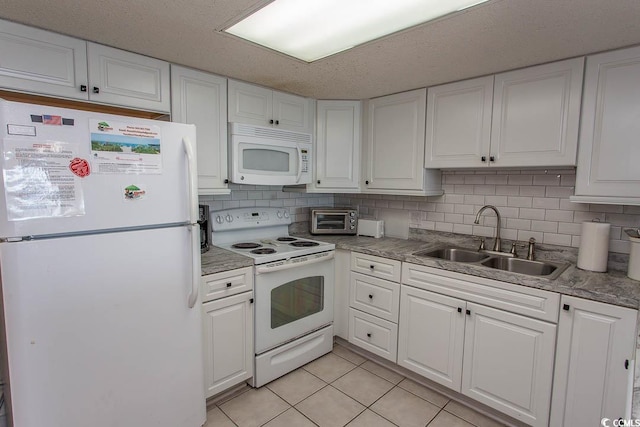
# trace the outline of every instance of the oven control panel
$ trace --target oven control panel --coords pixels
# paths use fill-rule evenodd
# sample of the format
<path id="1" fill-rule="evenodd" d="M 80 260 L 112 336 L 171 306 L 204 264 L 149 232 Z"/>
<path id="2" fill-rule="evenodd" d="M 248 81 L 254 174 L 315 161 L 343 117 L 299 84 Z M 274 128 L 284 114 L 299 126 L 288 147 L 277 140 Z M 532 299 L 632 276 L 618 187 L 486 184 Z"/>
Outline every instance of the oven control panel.
<path id="1" fill-rule="evenodd" d="M 287 225 L 291 223 L 291 219 L 288 209 L 282 208 L 254 207 L 256 208 L 238 208 L 211 212 L 212 231 L 228 231 L 228 230 L 280 225 Z"/>

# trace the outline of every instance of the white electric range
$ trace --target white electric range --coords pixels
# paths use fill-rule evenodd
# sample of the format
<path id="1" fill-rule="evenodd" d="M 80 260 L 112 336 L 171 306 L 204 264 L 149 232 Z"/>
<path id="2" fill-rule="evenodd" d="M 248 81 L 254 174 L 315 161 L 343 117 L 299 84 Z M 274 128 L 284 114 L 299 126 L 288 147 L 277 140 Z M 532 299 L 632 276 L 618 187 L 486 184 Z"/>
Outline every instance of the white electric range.
<path id="1" fill-rule="evenodd" d="M 290 236 L 288 230 L 291 219 L 287 208 L 238 208 L 211 212 L 212 241 L 214 245 L 254 259 L 255 285 L 254 298 L 255 368 L 252 386 L 259 387 L 331 351 L 333 339 L 334 244 Z"/>

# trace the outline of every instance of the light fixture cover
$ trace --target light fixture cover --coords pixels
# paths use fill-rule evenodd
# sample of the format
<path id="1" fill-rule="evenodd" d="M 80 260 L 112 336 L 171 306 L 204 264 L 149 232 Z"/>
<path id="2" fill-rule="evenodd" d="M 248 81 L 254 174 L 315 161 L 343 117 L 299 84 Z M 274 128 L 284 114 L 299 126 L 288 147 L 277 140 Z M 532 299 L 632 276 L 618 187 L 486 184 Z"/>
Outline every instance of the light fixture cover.
<path id="1" fill-rule="evenodd" d="M 224 31 L 239 37 L 308 62 L 317 60 L 384 36 L 484 2 L 489 0 L 287 0 L 276 0 Z"/>

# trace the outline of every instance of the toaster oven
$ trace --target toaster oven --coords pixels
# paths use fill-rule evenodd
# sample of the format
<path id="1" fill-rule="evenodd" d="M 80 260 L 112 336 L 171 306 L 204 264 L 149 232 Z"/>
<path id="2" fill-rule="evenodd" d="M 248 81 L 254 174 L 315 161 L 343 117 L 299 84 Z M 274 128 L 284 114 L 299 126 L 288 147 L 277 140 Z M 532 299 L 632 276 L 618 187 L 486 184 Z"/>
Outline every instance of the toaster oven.
<path id="1" fill-rule="evenodd" d="M 356 209 L 348 208 L 310 208 L 310 234 L 338 234 L 355 235 L 357 231 L 358 214 Z"/>

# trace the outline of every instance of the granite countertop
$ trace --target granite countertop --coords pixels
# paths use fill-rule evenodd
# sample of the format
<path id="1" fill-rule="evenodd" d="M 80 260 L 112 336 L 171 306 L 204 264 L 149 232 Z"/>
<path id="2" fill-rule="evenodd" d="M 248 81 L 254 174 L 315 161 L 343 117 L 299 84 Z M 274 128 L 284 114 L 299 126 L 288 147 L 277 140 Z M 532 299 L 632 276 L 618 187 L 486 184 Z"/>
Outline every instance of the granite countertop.
<path id="1" fill-rule="evenodd" d="M 569 267 L 554 281 L 538 276 L 532 276 L 504 271 L 483 266 L 478 264 L 455 262 L 412 255 L 417 251 L 434 249 L 443 246 L 452 246 L 476 250 L 477 242 L 470 236 L 448 233 L 429 232 L 416 239 L 407 240 L 387 237 L 377 239 L 359 236 L 348 236 L 312 235 L 305 233 L 296 233 L 296 235 L 335 244 L 337 249 L 343 249 L 427 266 L 545 290 L 635 309 L 640 309 L 640 282 L 628 278 L 625 271 L 612 270 L 605 273 L 600 273 L 581 270 L 576 267 L 576 250 L 564 250 L 562 247 L 547 245 L 537 248 L 536 259 L 549 261 L 570 263 Z M 520 257 L 527 251 L 522 248 Z"/>
<path id="2" fill-rule="evenodd" d="M 253 266 L 254 262 L 252 258 L 237 254 L 228 250 L 213 246 L 211 246 L 209 250 L 201 255 L 201 262 L 202 276 L 215 273 L 232 270 L 245 267 Z"/>

